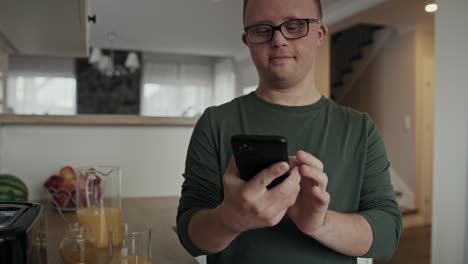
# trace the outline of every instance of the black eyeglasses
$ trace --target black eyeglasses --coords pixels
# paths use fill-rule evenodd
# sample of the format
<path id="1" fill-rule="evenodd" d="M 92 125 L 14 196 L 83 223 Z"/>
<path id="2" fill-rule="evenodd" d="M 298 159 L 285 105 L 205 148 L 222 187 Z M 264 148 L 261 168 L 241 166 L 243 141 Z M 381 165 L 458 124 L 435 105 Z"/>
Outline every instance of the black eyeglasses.
<path id="1" fill-rule="evenodd" d="M 274 33 L 276 30 L 280 31 L 284 38 L 291 40 L 294 39 L 298 39 L 307 36 L 309 32 L 309 23 L 321 23 L 321 19 L 306 18 L 302 19 L 295 19 L 289 20 L 284 22 L 279 25 L 275 26 L 268 24 L 258 24 L 243 28 L 250 43 L 255 44 L 260 44 L 264 43 L 269 42 L 273 39 Z"/>

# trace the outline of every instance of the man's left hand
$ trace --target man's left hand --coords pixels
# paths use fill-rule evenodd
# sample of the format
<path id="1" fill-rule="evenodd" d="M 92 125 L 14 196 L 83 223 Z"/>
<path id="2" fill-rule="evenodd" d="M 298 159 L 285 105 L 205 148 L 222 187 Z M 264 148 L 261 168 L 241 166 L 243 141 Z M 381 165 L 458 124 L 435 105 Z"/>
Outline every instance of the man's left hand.
<path id="1" fill-rule="evenodd" d="M 304 151 L 297 151 L 296 156 L 290 157 L 290 163 L 291 169 L 295 167 L 299 167 L 299 172 L 302 178 L 300 183 L 301 189 L 296 200 L 295 204 L 288 209 L 288 214 L 299 229 L 304 233 L 313 237 L 315 235 L 325 226 L 327 213 L 330 200 L 330 195 L 326 190 L 328 182 L 328 178 L 324 171 L 324 167 L 322 162 L 311 154 Z"/>

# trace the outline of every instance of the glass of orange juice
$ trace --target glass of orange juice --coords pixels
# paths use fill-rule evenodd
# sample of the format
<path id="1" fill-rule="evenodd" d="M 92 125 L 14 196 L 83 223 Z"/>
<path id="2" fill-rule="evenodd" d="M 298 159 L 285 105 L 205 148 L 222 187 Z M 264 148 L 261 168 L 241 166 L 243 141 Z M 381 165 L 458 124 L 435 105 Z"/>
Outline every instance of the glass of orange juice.
<path id="1" fill-rule="evenodd" d="M 112 260 L 112 264 L 151 264 L 151 228 L 137 229 L 133 230 L 128 228 L 130 227 L 126 224 L 123 224 L 122 227 L 123 238 L 122 243 L 117 252 L 113 255 Z"/>
<path id="2" fill-rule="evenodd" d="M 89 226 L 94 239 L 93 244 L 98 248 L 104 248 L 108 247 L 108 241 L 109 231 L 112 232 L 112 246 L 119 246 L 122 240 L 121 225 L 121 169 L 117 166 L 89 166 L 77 168 L 77 172 L 78 176 L 76 186 L 76 204 L 77 208 L 76 212 L 77 222 L 81 224 Z"/>

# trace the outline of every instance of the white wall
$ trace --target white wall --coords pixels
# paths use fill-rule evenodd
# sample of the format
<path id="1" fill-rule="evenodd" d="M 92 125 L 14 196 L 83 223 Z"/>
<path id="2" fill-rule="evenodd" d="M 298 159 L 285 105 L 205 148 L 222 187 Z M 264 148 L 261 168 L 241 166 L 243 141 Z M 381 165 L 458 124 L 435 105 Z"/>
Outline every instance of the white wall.
<path id="1" fill-rule="evenodd" d="M 95 164 L 120 165 L 123 171 L 123 196 L 129 197 L 142 196 L 171 196 L 180 194 L 186 151 L 193 127 L 94 127 L 72 126 L 17 126 L 7 125 L 0 129 L 0 144 L 1 172 L 6 172 L 14 174 L 23 178 L 30 190 L 30 199 L 37 199 L 44 196 L 42 184 L 50 174 L 57 173 L 61 166 L 67 165 L 80 166 Z M 3 142 L 1 136 L 3 131 Z"/>
<path id="2" fill-rule="evenodd" d="M 468 227 L 465 231 L 465 235 L 464 246 L 465 247 L 464 252 L 465 252 L 464 259 L 465 263 L 468 262 Z M 465 210 L 465 228 L 468 224 L 468 202 L 464 202 L 466 207 Z M 467 186 L 464 188 L 468 190 L 468 179 L 467 181 Z M 468 164 L 468 156 L 467 159 L 465 164 Z M 464 200 L 466 201 L 466 199 Z M 467 136 L 468 138 L 468 135 Z"/>
<path id="3" fill-rule="evenodd" d="M 468 263 L 467 247 L 468 241 L 467 191 L 468 185 L 467 179 L 468 175 L 468 102 L 468 36 L 466 27 L 468 20 L 466 13 L 468 9 L 468 0 L 438 0 L 439 9 L 436 14 L 435 39 L 436 61 L 435 133 L 434 158 L 434 179 L 432 245 L 432 263 L 446 263 L 457 264 Z"/>

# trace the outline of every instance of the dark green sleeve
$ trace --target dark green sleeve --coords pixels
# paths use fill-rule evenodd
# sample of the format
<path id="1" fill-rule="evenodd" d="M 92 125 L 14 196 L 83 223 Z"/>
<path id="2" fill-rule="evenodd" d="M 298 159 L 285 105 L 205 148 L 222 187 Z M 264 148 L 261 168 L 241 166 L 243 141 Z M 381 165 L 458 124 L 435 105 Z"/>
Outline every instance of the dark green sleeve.
<path id="1" fill-rule="evenodd" d="M 360 199 L 359 212 L 369 223 L 372 229 L 373 237 L 373 243 L 368 253 L 362 257 L 380 259 L 389 259 L 394 253 L 397 247 L 402 229 L 402 220 L 401 213 L 397 204 L 393 187 L 390 180 L 389 169 L 390 164 L 387 157 L 384 144 L 375 125 L 368 115 L 366 115 L 367 131 L 367 150 L 363 183 Z"/>
<path id="2" fill-rule="evenodd" d="M 188 226 L 193 214 L 200 210 L 216 207 L 222 200 L 222 180 L 217 149 L 211 123 L 210 109 L 207 109 L 200 118 L 196 125 L 192 134 L 187 153 L 186 159 L 183 185 L 177 213 L 177 230 L 180 241 L 187 251 L 194 256 L 205 255 L 208 253 L 196 247 L 190 239 L 188 232 Z"/>

